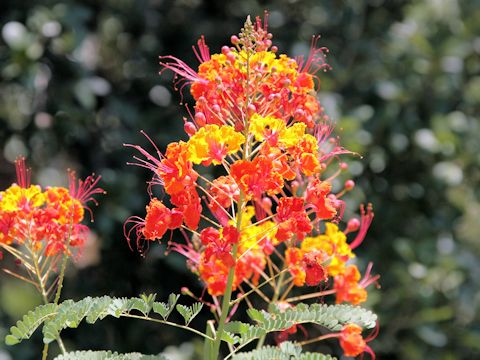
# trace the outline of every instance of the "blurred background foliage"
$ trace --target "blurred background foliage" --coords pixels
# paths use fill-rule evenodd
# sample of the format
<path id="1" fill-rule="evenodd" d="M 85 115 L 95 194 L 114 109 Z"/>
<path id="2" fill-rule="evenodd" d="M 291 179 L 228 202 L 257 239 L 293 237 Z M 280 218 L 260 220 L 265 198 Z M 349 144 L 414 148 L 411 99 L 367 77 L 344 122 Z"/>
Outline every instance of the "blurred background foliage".
<path id="1" fill-rule="evenodd" d="M 381 291 L 372 291 L 368 305 L 379 313 L 381 332 L 373 347 L 380 359 L 474 359 L 480 354 L 480 0 L 304 0 L 259 1 L 255 0 L 210 1 L 194 0 L 107 0 L 99 1 L 1 0 L 0 11 L 0 185 L 4 188 L 14 180 L 14 158 L 23 153 L 34 170 L 34 181 L 44 185 L 66 185 L 66 168 L 76 169 L 83 177 L 94 171 L 103 176 L 102 185 L 108 192 L 95 212 L 94 234 L 80 259 L 69 270 L 63 297 L 78 299 L 88 295 L 132 296 L 144 292 L 156 292 L 161 300 L 184 284 L 200 293 L 202 287 L 184 267 L 184 260 L 177 255 L 164 256 L 165 246 L 152 245 L 145 259 L 129 250 L 122 233 L 122 223 L 131 214 L 142 214 L 148 197 L 145 190 L 148 172 L 126 165 L 132 154 L 122 143 L 149 144 L 138 132 L 143 128 L 162 149 L 170 142 L 184 137 L 182 117 L 187 114 L 167 72 L 159 77 L 158 55 L 173 54 L 196 67 L 191 45 L 204 33 L 212 52 L 217 52 L 242 25 L 246 15 L 270 10 L 270 27 L 280 51 L 294 56 L 307 53 L 312 34 L 322 34 L 321 45 L 330 48 L 329 61 L 334 70 L 322 75 L 320 97 L 346 147 L 364 156 L 346 158 L 358 186 L 350 201 L 356 209 L 359 202 L 371 201 L 377 210 L 375 220 L 360 256 L 363 261 L 374 260 L 376 271 L 381 274 Z M 182 332 L 134 322 L 113 320 L 66 333 L 69 348 L 87 348 L 158 353 L 168 344 L 181 345 L 182 354 L 190 353 L 195 342 Z M 14 321 L 40 301 L 31 288 L 1 274 L 0 283 L 0 338 Z M 38 359 L 40 337 L 12 349 L 0 344 L 0 359 Z"/>

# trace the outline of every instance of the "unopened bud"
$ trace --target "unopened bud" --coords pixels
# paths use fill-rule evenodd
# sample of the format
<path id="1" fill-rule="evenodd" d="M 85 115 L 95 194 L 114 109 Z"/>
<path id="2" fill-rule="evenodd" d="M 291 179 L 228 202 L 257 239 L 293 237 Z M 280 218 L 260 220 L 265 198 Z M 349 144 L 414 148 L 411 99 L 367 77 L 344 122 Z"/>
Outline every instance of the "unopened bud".
<path id="1" fill-rule="evenodd" d="M 359 219 L 355 218 L 353 218 L 348 221 L 347 226 L 346 232 L 348 233 L 350 232 L 354 232 L 358 230 L 360 226 L 360 222 Z"/>
<path id="2" fill-rule="evenodd" d="M 261 201 L 262 206 L 264 209 L 269 211 L 270 210 L 272 206 L 272 202 L 270 198 L 268 197 L 263 197 Z"/>
<path id="3" fill-rule="evenodd" d="M 344 162 L 340 163 L 340 169 L 343 170 L 347 170 L 348 168 L 348 164 Z"/>
<path id="4" fill-rule="evenodd" d="M 227 55 L 228 55 L 228 52 L 229 54 L 231 50 L 230 49 L 228 46 L 223 46 L 221 50 L 222 52 L 222 54 Z"/>
<path id="5" fill-rule="evenodd" d="M 206 118 L 204 114 L 201 112 L 197 112 L 195 115 L 195 120 L 198 126 L 202 127 L 205 126 L 206 122 Z"/>
<path id="6" fill-rule="evenodd" d="M 239 39 L 237 36 L 234 35 L 230 37 L 232 38 L 230 39 L 232 44 L 234 45 L 238 45 L 240 40 Z"/>
<path id="7" fill-rule="evenodd" d="M 181 293 L 182 295 L 186 295 L 190 296 L 193 295 L 190 290 L 186 287 L 182 287 L 181 289 Z"/>
<path id="8" fill-rule="evenodd" d="M 355 186 L 355 182 L 352 180 L 347 180 L 345 183 L 345 189 L 348 191 L 352 190 Z"/>
<path id="9" fill-rule="evenodd" d="M 236 59 L 234 53 L 230 51 L 226 56 L 228 60 L 232 63 L 234 63 Z"/>
<path id="10" fill-rule="evenodd" d="M 184 130 L 189 136 L 193 136 L 195 134 L 196 130 L 196 129 L 195 125 L 191 122 L 185 122 L 184 125 Z"/>

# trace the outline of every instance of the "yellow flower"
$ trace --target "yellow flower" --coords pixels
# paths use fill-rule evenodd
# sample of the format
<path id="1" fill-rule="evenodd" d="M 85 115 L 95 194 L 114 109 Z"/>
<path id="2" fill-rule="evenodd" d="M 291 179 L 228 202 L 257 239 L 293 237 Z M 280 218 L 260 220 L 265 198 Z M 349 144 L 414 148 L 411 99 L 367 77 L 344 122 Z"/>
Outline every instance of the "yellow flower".
<path id="1" fill-rule="evenodd" d="M 324 251 L 330 258 L 330 262 L 327 268 L 329 275 L 334 276 L 343 273 L 345 268 L 345 264 L 348 259 L 355 257 L 346 240 L 346 235 L 341 231 L 339 229 L 337 225 L 329 222 L 325 224 L 326 228 L 325 233 L 314 237 L 308 237 L 304 239 L 301 245 L 301 249 L 305 252 L 318 251 Z"/>
<path id="2" fill-rule="evenodd" d="M 316 139 L 311 135 L 305 134 L 306 126 L 304 123 L 295 123 L 287 128 L 284 120 L 271 116 L 263 117 L 256 113 L 251 116 L 249 132 L 254 135 L 256 141 L 268 141 L 271 146 L 281 145 L 288 148 L 295 146 L 302 140 L 312 145 L 312 140 L 317 145 Z"/>
<path id="3" fill-rule="evenodd" d="M 42 205 L 45 201 L 45 197 L 41 190 L 40 186 L 33 185 L 25 189 L 18 185 L 14 184 L 6 190 L 0 193 L 0 209 L 4 211 L 15 211 L 20 210 L 20 207 L 28 203 L 30 207 L 38 207 Z"/>
<path id="4" fill-rule="evenodd" d="M 305 134 L 306 124 L 302 123 L 295 123 L 286 129 L 280 138 L 280 142 L 287 147 L 291 147 L 297 145 L 301 139 L 305 138 L 310 142 L 312 137 L 317 145 L 316 139 L 311 135 Z"/>
<path id="5" fill-rule="evenodd" d="M 224 126 L 212 125 L 206 125 L 191 137 L 188 142 L 189 160 L 197 164 L 204 162 L 208 164 L 212 163 L 216 165 L 220 164 L 226 155 L 232 154 L 240 150 L 241 146 L 245 141 L 244 136 L 240 133 L 235 131 L 233 127 L 225 125 Z"/>
<path id="6" fill-rule="evenodd" d="M 250 126 L 249 130 L 254 136 L 257 141 L 263 141 L 267 138 L 270 142 L 274 137 L 278 141 L 279 136 L 285 132 L 286 128 L 285 122 L 283 120 L 276 118 L 272 116 L 263 117 L 256 113 L 251 116 L 250 122 Z"/>

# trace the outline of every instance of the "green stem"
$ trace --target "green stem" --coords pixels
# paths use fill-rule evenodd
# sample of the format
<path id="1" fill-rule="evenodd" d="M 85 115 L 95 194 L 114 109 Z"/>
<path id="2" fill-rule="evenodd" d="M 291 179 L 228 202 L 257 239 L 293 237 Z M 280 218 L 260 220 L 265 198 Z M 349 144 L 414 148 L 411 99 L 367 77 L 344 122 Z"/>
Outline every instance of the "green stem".
<path id="1" fill-rule="evenodd" d="M 277 282 L 277 286 L 275 286 L 274 294 L 273 295 L 272 299 L 272 303 L 275 303 L 279 298 L 280 292 L 282 285 L 283 279 L 285 275 L 285 269 L 286 271 L 285 267 L 281 272 Z M 257 343 L 257 349 L 261 348 L 263 346 L 266 336 L 266 334 L 260 337 Z"/>
<path id="2" fill-rule="evenodd" d="M 234 279 L 236 264 L 229 270 L 225 292 L 222 300 L 221 313 L 218 326 L 213 345 L 212 351 L 209 355 L 210 360 L 217 360 L 220 352 L 220 347 L 224 331 L 226 320 L 231 306 L 230 302 L 232 293 L 232 287 Z M 244 126 L 245 138 L 245 143 L 242 150 L 242 156 L 243 160 L 247 160 L 249 157 L 250 144 L 249 143 L 249 116 L 248 114 L 249 110 L 250 98 L 249 88 L 250 84 L 250 66 L 249 62 L 250 54 L 247 50 L 246 65 L 245 113 L 245 122 Z M 239 198 L 237 203 L 236 226 L 238 232 L 241 233 L 243 208 L 245 204 L 245 194 L 241 190 Z M 232 251 L 232 256 L 237 261 L 238 244 L 234 244 Z"/>
<path id="3" fill-rule="evenodd" d="M 216 334 L 210 359 L 213 360 L 217 360 L 219 355 L 220 349 L 221 341 L 223 334 L 227 316 L 230 308 L 230 304 L 232 292 L 232 288 L 235 272 L 235 264 L 229 270 L 225 292 L 222 300 L 221 313 L 218 328 Z M 238 201 L 237 214 L 237 230 L 241 231 L 242 213 L 243 206 L 244 200 L 244 195 L 242 191 L 240 197 Z M 235 260 L 237 256 L 238 244 L 233 245 L 232 255 Z"/>
<path id="4" fill-rule="evenodd" d="M 58 304 L 63 286 L 63 282 L 65 274 L 65 271 L 68 259 L 68 246 L 67 244 L 67 249 L 65 249 L 62 260 L 58 283 L 54 300 L 54 304 Z M 64 344 L 62 339 L 61 338 L 59 334 L 56 339 L 59 346 L 63 354 L 67 352 Z"/>

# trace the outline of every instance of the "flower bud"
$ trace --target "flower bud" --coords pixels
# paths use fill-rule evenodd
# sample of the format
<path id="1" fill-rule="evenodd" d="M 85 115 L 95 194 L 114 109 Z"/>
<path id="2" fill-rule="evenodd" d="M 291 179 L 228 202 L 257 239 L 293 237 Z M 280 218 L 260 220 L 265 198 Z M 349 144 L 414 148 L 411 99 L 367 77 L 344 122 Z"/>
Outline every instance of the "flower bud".
<path id="1" fill-rule="evenodd" d="M 354 232 L 358 230 L 360 226 L 360 222 L 359 219 L 355 218 L 353 218 L 349 220 L 347 224 L 347 228 L 345 232 L 347 233 Z"/>
<path id="2" fill-rule="evenodd" d="M 272 206 L 272 202 L 270 198 L 268 197 L 263 197 L 261 201 L 262 206 L 266 211 L 270 211 Z"/>
<path id="3" fill-rule="evenodd" d="M 201 127 L 205 126 L 206 122 L 206 118 L 204 114 L 205 113 L 199 112 L 198 111 L 195 115 L 195 121 L 199 127 Z"/>
<path id="4" fill-rule="evenodd" d="M 222 54 L 227 55 L 228 55 L 228 52 L 229 54 L 231 50 L 230 49 L 228 46 L 224 46 L 221 48 Z"/>
<path id="5" fill-rule="evenodd" d="M 184 125 L 184 130 L 189 136 L 193 136 L 196 132 L 196 128 L 195 125 L 191 122 L 185 122 Z"/>
<path id="6" fill-rule="evenodd" d="M 344 187 L 345 185 L 345 190 L 349 191 L 353 189 L 355 187 L 355 183 L 352 179 L 346 181 Z"/>

